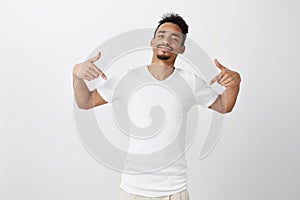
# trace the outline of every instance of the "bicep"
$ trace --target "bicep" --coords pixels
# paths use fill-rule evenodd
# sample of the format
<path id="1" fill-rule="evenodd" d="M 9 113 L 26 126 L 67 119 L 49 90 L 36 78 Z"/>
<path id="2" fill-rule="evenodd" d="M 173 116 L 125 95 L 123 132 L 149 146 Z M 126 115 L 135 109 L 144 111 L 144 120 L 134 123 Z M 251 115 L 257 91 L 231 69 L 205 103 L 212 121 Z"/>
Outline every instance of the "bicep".
<path id="1" fill-rule="evenodd" d="M 218 95 L 217 99 L 207 108 L 209 108 L 223 114 L 226 113 L 225 106 L 224 108 L 224 103 L 222 99 L 222 96 L 220 95 Z"/>
<path id="2" fill-rule="evenodd" d="M 220 101 L 220 94 L 215 101 L 209 106 L 207 107 L 214 110 L 218 107 L 219 107 Z"/>
<path id="3" fill-rule="evenodd" d="M 105 101 L 103 97 L 98 93 L 97 89 L 94 89 L 91 94 L 91 98 L 90 102 L 92 106 L 93 104 L 93 108 L 94 107 L 105 104 L 108 102 L 106 101 Z"/>

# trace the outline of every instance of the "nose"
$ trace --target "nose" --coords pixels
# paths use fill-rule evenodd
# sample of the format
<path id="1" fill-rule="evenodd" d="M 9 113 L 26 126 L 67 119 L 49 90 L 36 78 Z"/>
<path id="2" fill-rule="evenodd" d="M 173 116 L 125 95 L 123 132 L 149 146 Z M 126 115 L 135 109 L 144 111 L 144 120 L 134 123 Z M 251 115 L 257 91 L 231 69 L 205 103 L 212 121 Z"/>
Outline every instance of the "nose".
<path id="1" fill-rule="evenodd" d="M 164 45 L 170 45 L 171 41 L 170 38 L 171 40 L 170 36 L 168 36 L 164 38 L 162 42 Z"/>

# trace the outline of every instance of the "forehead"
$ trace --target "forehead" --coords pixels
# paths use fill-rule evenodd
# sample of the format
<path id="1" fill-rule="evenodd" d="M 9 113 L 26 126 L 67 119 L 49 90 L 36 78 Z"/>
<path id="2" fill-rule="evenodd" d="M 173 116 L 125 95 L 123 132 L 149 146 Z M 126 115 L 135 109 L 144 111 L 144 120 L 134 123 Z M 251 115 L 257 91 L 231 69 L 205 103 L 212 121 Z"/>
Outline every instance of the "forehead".
<path id="1" fill-rule="evenodd" d="M 176 33 L 182 35 L 182 32 L 180 27 L 176 24 L 169 22 L 167 22 L 163 24 L 157 29 L 157 32 L 162 31 L 162 30 L 165 31 L 173 33 Z"/>

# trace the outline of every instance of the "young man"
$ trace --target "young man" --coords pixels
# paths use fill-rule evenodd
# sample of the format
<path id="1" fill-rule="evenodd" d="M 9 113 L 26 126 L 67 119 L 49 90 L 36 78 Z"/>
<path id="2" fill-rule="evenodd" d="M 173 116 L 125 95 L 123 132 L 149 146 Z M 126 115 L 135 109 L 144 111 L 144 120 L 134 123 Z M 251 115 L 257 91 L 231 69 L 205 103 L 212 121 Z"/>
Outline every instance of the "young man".
<path id="1" fill-rule="evenodd" d="M 154 34 L 154 38 L 150 41 L 153 49 L 153 54 L 151 64 L 133 69 L 133 75 L 142 79 L 146 79 L 152 82 L 160 84 L 172 84 L 181 78 L 188 82 L 196 98 L 197 104 L 207 107 L 221 113 L 226 113 L 231 112 L 235 104 L 239 91 L 241 79 L 239 73 L 233 71 L 222 65 L 215 59 L 215 64 L 221 71 L 218 75 L 211 80 L 210 84 L 217 82 L 226 88 L 222 94 L 218 94 L 197 75 L 187 72 L 183 69 L 175 68 L 174 64 L 178 54 L 184 53 L 185 49 L 185 39 L 188 32 L 188 26 L 184 20 L 179 15 L 171 13 L 165 15 L 159 22 Z M 181 158 L 171 165 L 153 173 L 142 174 L 136 175 L 123 173 L 120 186 L 122 190 L 119 196 L 120 200 L 131 199 L 145 199 L 149 198 L 162 199 L 189 199 L 187 188 L 187 180 L 185 159 Z M 106 80 L 106 75 L 93 63 L 100 58 L 100 53 L 95 57 L 82 63 L 75 65 L 73 71 L 73 82 L 75 99 L 79 108 L 88 109 L 114 101 L 112 100 L 112 91 L 107 89 L 105 84 L 90 92 L 83 80 L 92 80 L 100 76 Z M 163 132 L 162 136 L 158 136 L 150 140 L 142 141 L 131 139 L 130 148 L 132 152 L 143 153 L 149 153 L 153 149 L 158 149 L 164 145 L 159 146 L 158 144 L 166 144 L 172 135 L 172 127 L 167 132 Z M 173 101 L 159 89 L 148 91 L 154 91 L 153 95 L 157 95 L 156 99 L 160 103 L 167 103 L 171 113 L 173 109 L 178 109 Z M 140 97 L 140 101 L 134 103 L 139 109 L 143 108 L 144 104 L 151 104 L 152 99 Z M 168 121 L 172 124 L 178 124 L 178 118 L 174 117 Z M 175 146 L 180 147 L 183 141 L 178 140 Z M 191 97 L 185 96 L 186 99 Z"/>

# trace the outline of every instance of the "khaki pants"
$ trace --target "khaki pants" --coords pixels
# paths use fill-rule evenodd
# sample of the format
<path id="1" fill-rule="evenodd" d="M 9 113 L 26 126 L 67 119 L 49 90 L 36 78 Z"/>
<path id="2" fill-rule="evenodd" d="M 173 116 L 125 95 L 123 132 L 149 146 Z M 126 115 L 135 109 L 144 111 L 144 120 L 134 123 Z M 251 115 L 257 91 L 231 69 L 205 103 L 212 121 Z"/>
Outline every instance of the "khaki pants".
<path id="1" fill-rule="evenodd" d="M 184 190 L 175 194 L 170 195 L 166 196 L 158 197 L 148 197 L 137 195 L 130 193 L 127 192 L 121 189 L 121 191 L 118 196 L 119 198 L 119 200 L 189 200 L 189 195 L 187 189 Z"/>

